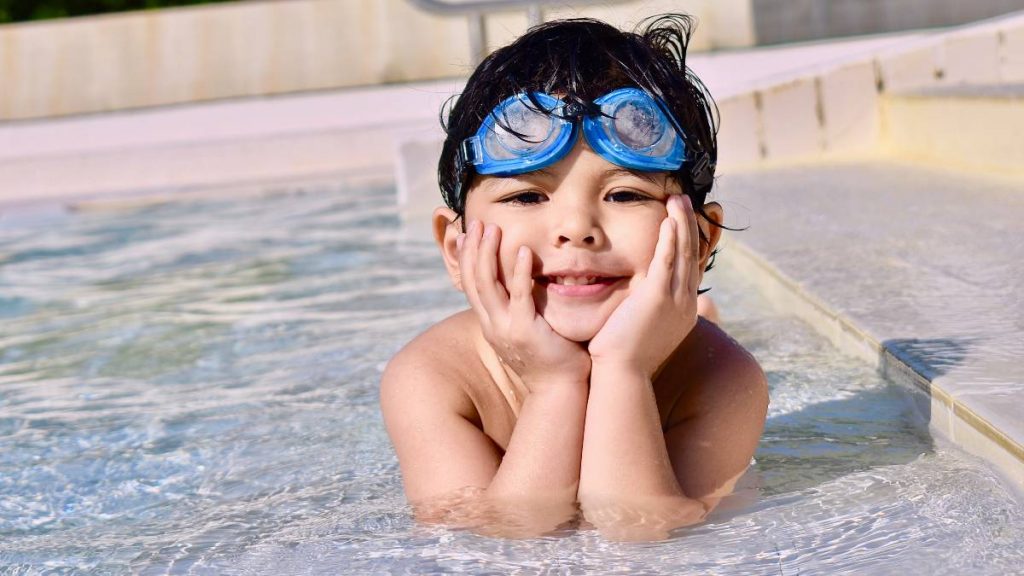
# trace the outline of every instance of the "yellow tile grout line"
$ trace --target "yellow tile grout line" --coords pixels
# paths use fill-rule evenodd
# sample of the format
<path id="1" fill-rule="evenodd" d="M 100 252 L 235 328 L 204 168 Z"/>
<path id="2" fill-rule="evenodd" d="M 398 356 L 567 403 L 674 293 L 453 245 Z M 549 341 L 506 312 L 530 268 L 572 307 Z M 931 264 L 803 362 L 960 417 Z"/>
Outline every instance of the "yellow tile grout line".
<path id="1" fill-rule="evenodd" d="M 878 368 L 886 378 L 910 384 L 942 403 L 955 416 L 1016 459 L 1018 464 L 1024 467 L 1024 447 L 940 387 L 929 380 L 882 346 L 877 340 L 855 325 L 849 318 L 832 310 L 820 300 L 774 266 L 747 245 L 732 237 L 728 247 L 730 254 L 740 256 L 738 267 L 745 270 L 755 267 L 762 278 L 770 279 L 805 307 L 805 311 L 795 311 L 816 330 L 825 334 L 827 323 L 837 323 L 844 333 L 844 338 L 851 338 L 862 348 L 866 347 L 880 354 L 874 359 L 866 358 Z M 844 348 L 833 339 L 833 343 L 842 350 Z M 806 313 L 799 314 L 809 311 L 814 318 L 808 318 Z M 855 350 L 843 350 L 857 354 Z M 949 438 L 957 445 L 955 438 Z"/>

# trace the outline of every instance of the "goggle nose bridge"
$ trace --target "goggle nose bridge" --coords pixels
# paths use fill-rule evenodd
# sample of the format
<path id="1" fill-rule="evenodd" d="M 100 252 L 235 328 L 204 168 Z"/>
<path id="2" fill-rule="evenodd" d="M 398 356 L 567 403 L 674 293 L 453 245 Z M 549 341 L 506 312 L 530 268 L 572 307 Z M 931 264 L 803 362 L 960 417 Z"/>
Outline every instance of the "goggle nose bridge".
<path id="1" fill-rule="evenodd" d="M 583 102 L 573 101 L 563 105 L 560 117 L 565 120 L 577 122 L 584 118 L 599 115 L 604 115 L 601 106 L 593 101 Z"/>

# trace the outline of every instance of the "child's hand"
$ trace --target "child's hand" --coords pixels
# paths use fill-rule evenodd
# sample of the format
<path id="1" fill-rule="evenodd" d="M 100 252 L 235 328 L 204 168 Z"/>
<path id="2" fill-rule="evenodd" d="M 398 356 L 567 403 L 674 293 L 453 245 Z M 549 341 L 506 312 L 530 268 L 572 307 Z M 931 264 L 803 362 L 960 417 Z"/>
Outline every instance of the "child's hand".
<path id="1" fill-rule="evenodd" d="M 669 215 L 662 221 L 654 255 L 646 275 L 619 306 L 613 312 L 599 332 L 591 341 L 588 349 L 595 368 L 600 364 L 641 371 L 650 378 L 693 328 L 697 321 L 697 291 L 701 276 L 699 268 L 699 234 L 695 214 L 689 199 L 674 194 L 666 204 Z"/>
<path id="2" fill-rule="evenodd" d="M 533 296 L 532 253 L 525 245 L 519 248 L 511 280 L 505 279 L 509 290 L 498 280 L 498 254 L 501 232 L 497 225 L 490 224 L 485 227 L 479 222 L 474 221 L 459 239 L 460 252 L 459 257 L 462 287 L 471 306 L 477 314 L 485 337 L 505 364 L 514 370 L 531 392 L 554 383 L 587 383 L 592 360 L 584 347 L 555 333 L 545 319 L 536 312 Z"/>

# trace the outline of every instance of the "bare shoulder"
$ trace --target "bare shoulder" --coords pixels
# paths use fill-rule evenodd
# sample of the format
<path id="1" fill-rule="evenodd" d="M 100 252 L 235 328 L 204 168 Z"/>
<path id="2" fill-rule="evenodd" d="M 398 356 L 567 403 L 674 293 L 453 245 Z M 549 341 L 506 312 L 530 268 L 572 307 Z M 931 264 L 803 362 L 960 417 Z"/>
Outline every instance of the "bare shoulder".
<path id="1" fill-rule="evenodd" d="M 749 465 L 764 426 L 768 402 L 767 384 L 763 371 L 753 356 L 719 327 L 702 319 L 677 351 L 673 368 L 673 379 L 681 391 L 669 416 L 665 432 L 666 444 L 677 479 L 685 494 L 700 501 L 710 510 L 726 495 L 732 491 L 735 483 Z"/>
<path id="2" fill-rule="evenodd" d="M 737 417 L 763 421 L 768 401 L 768 388 L 764 372 L 754 356 L 716 324 L 702 319 L 678 351 L 677 369 L 679 374 L 685 374 L 685 386 L 669 420 L 675 422 L 710 412 L 727 411 Z"/>
<path id="3" fill-rule="evenodd" d="M 463 311 L 448 317 L 417 336 L 407 344 L 388 362 L 381 380 L 381 402 L 386 418 L 390 410 L 399 405 L 408 408 L 436 409 L 442 406 L 468 417 L 474 412 L 472 401 L 466 391 L 468 384 L 474 377 L 474 363 L 470 359 L 474 356 L 470 331 L 473 327 L 470 311 Z"/>
<path id="4" fill-rule="evenodd" d="M 381 384 L 381 404 L 385 425 L 399 460 L 406 494 L 410 502 L 421 502 L 467 487 L 484 488 L 488 486 L 501 460 L 500 451 L 484 432 L 472 395 L 472 382 L 481 380 L 481 362 L 473 344 L 474 319 L 460 312 L 437 324 L 415 338 L 395 355 L 385 368 Z"/>
<path id="5" fill-rule="evenodd" d="M 751 387 L 758 388 L 765 384 L 764 372 L 754 356 L 716 324 L 708 321 L 701 321 L 697 327 L 699 337 L 698 342 L 705 354 L 698 357 L 707 359 L 697 366 L 707 378 L 720 383 L 725 380 L 738 382 L 741 387 Z"/>

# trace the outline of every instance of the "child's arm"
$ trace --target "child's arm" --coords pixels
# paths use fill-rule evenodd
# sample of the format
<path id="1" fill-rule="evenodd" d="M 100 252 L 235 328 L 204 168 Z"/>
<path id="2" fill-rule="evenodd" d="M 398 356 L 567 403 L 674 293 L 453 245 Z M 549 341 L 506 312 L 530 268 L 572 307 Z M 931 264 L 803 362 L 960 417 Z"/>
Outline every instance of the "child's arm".
<path id="1" fill-rule="evenodd" d="M 386 424 L 400 462 L 407 499 L 414 506 L 418 519 L 492 531 L 504 536 L 533 536 L 547 532 L 576 516 L 575 498 L 579 475 L 579 464 L 586 399 L 585 382 L 580 386 L 550 382 L 551 386 L 534 391 L 526 398 L 505 453 L 472 421 L 473 407 L 467 395 L 449 382 L 460 371 L 454 362 L 425 361 L 412 348 L 390 362 L 382 380 L 381 401 Z"/>
<path id="2" fill-rule="evenodd" d="M 700 522 L 731 489 L 748 466 L 763 427 L 767 398 L 765 381 L 758 365 L 740 348 L 717 353 L 715 369 L 700 380 L 701 397 L 687 399 L 696 406 L 664 432 L 649 375 L 615 365 L 594 364 L 586 423 L 580 497 L 585 516 L 609 537 L 625 539 L 653 539 L 666 537 L 672 528 Z"/>
<path id="3" fill-rule="evenodd" d="M 589 346 L 593 364 L 582 460 L 579 498 L 585 517 L 610 537 L 646 539 L 665 536 L 671 528 L 701 521 L 718 500 L 688 498 L 694 476 L 702 478 L 697 484 L 711 482 L 721 486 L 732 479 L 715 477 L 724 467 L 708 459 L 706 469 L 691 463 L 696 452 L 691 442 L 709 443 L 730 461 L 744 459 L 740 471 L 748 464 L 763 418 L 745 429 L 739 450 L 724 443 L 738 439 L 729 430 L 737 422 L 720 419 L 709 426 L 706 418 L 701 420 L 701 434 L 688 434 L 691 425 L 663 432 L 652 384 L 653 374 L 697 324 L 696 293 L 700 279 L 699 262 L 699 240 L 694 213 L 688 202 L 674 196 L 667 204 L 669 215 L 661 226 L 658 244 L 646 278 L 612 315 Z M 737 386 L 758 387 L 761 376 L 755 362 L 752 369 L 723 369 L 714 371 L 723 382 L 702 382 L 702 387 L 727 386 L 730 379 L 738 378 Z M 723 367 L 741 366 L 723 358 Z M 697 493 L 693 496 L 714 496 L 708 493 Z"/>
<path id="4" fill-rule="evenodd" d="M 501 230 L 489 225 L 485 235 L 477 222 L 460 242 L 461 285 L 479 320 L 484 335 L 503 361 L 516 372 L 529 390 L 504 456 L 467 416 L 472 407 L 460 406 L 459 394 L 443 393 L 445 374 L 413 362 L 389 365 L 382 387 L 382 401 L 388 426 L 399 457 L 410 502 L 432 500 L 469 486 L 481 488 L 475 496 L 454 503 L 470 515 L 483 507 L 498 515 L 481 521 L 496 520 L 514 511 L 520 516 L 516 521 L 533 525 L 524 531 L 541 533 L 574 516 L 591 357 L 582 346 L 558 336 L 535 310 L 532 295 L 532 256 L 527 248 L 520 251 L 507 293 L 497 278 L 497 256 Z"/>
<path id="5" fill-rule="evenodd" d="M 722 497 L 731 494 L 736 483 L 749 466 L 764 427 L 768 404 L 768 386 L 763 372 L 754 358 L 717 328 L 708 326 L 702 335 L 715 341 L 715 363 L 686 402 L 687 408 L 673 415 L 664 436 L 675 474 L 684 493 L 700 501 L 708 511 L 715 509 Z"/>

